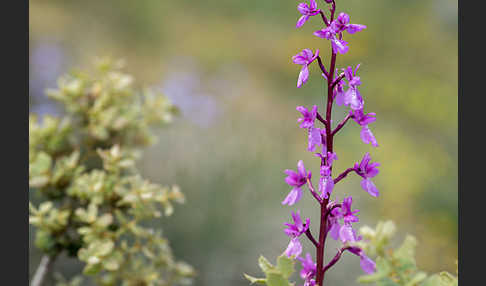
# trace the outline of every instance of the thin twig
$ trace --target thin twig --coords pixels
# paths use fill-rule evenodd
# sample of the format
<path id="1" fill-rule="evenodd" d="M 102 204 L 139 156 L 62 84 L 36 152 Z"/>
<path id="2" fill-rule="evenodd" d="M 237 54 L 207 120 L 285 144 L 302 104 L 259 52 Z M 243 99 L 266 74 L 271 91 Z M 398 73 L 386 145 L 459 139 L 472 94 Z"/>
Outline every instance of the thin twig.
<path id="1" fill-rule="evenodd" d="M 326 26 L 329 26 L 329 22 L 326 17 L 322 10 L 321 9 L 320 13 L 323 20 Z"/>
<path id="2" fill-rule="evenodd" d="M 349 247 L 346 247 L 339 249 L 335 256 L 323 269 L 324 274 L 330 267 L 331 267 L 339 260 L 341 256 L 344 251 L 349 249 L 351 247 L 347 246 Z"/>
<path id="3" fill-rule="evenodd" d="M 313 244 L 317 247 L 318 247 L 318 243 L 315 239 L 311 233 L 309 228 L 308 228 L 305 233 L 306 235 Z"/>
<path id="4" fill-rule="evenodd" d="M 321 60 L 320 56 L 317 56 L 318 63 L 321 70 L 325 75 L 327 80 L 328 78 L 329 80 L 329 74 L 325 68 L 325 67 L 322 62 L 322 58 Z"/>
<path id="5" fill-rule="evenodd" d="M 310 190 L 315 199 L 321 204 L 322 202 L 322 200 L 317 193 L 316 193 L 311 181 L 309 180 L 311 179 L 307 178 L 307 183 Z"/>
<path id="6" fill-rule="evenodd" d="M 334 184 L 336 184 L 341 180 L 348 175 L 348 173 L 352 172 L 353 171 L 357 173 L 358 175 L 360 174 L 356 171 L 357 170 L 353 168 L 349 168 L 347 169 L 336 178 L 334 180 Z"/>
<path id="7" fill-rule="evenodd" d="M 351 117 L 352 119 L 352 115 L 349 114 L 348 113 L 346 117 L 345 117 L 341 123 L 339 123 L 337 127 L 332 131 L 332 135 L 335 135 L 346 123 Z"/>
<path id="8" fill-rule="evenodd" d="M 316 118 L 323 123 L 326 127 L 327 129 L 328 127 L 326 126 L 328 126 L 326 121 L 317 111 L 317 115 Z"/>
<path id="9" fill-rule="evenodd" d="M 57 256 L 53 256 L 45 255 L 41 258 L 41 260 L 32 280 L 30 285 L 33 286 L 42 286 L 43 282 L 47 275 L 51 270 L 53 264 Z"/>
<path id="10" fill-rule="evenodd" d="M 338 83 L 345 77 L 345 74 L 343 73 L 341 73 L 332 84 L 331 88 L 334 89 L 334 88 L 337 84 Z"/>

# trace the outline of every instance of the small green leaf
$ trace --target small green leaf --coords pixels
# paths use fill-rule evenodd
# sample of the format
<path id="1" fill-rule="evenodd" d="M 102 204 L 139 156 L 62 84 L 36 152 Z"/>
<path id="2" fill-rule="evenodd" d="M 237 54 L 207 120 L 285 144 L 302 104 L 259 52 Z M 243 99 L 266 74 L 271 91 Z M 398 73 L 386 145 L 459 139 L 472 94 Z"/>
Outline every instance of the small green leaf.
<path id="1" fill-rule="evenodd" d="M 289 282 L 283 275 L 283 274 L 276 270 L 270 270 L 266 273 L 267 275 L 267 282 L 266 282 L 268 286 L 290 286 L 294 284 L 289 283 Z"/>
<path id="2" fill-rule="evenodd" d="M 284 254 L 283 254 L 277 258 L 277 269 L 281 272 L 283 276 L 287 279 L 291 276 L 295 269 L 294 268 L 294 260 L 293 260 L 289 258 Z"/>
<path id="3" fill-rule="evenodd" d="M 260 256 L 258 260 L 258 264 L 262 271 L 266 273 L 270 270 L 271 270 L 275 268 L 264 256 Z"/>
<path id="4" fill-rule="evenodd" d="M 244 272 L 244 277 L 251 282 L 251 284 L 257 283 L 260 284 L 266 284 L 266 279 L 264 278 L 258 278 L 248 275 L 245 273 Z"/>
<path id="5" fill-rule="evenodd" d="M 417 285 L 425 279 L 427 278 L 427 274 L 424 272 L 419 272 L 404 286 L 415 286 Z"/>

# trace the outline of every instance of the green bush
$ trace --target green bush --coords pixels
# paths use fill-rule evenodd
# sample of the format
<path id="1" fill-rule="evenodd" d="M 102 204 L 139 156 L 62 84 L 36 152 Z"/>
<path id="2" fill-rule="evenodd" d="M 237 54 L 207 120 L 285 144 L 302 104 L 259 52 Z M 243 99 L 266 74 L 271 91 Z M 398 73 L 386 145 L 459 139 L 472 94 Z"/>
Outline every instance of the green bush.
<path id="1" fill-rule="evenodd" d="M 91 74 L 77 72 L 61 77 L 58 82 L 58 88 L 47 92 L 47 96 L 64 106 L 64 115 L 59 118 L 47 115 L 40 120 L 33 113 L 29 118 L 29 184 L 33 200 L 41 202 L 36 206 L 30 203 L 30 223 L 36 227 L 35 245 L 43 252 L 46 263 L 40 265 L 32 284 L 40 285 L 56 257 L 62 252 L 85 263 L 83 274 L 91 276 L 98 285 L 175 285 L 189 283 L 194 271 L 189 265 L 175 260 L 168 243 L 159 230 L 151 229 L 148 224 L 152 220 L 173 214 L 173 202 L 184 203 L 184 197 L 177 186 L 162 186 L 144 179 L 137 171 L 135 163 L 140 156 L 141 148 L 150 145 L 155 139 L 151 132 L 152 128 L 169 124 L 177 110 L 164 96 L 155 94 L 148 90 L 140 91 L 134 88 L 134 79 L 121 71 L 122 63 L 105 59 L 98 61 L 95 72 Z M 76 277 L 71 283 L 60 277 L 58 285 L 78 285 L 80 280 Z"/>

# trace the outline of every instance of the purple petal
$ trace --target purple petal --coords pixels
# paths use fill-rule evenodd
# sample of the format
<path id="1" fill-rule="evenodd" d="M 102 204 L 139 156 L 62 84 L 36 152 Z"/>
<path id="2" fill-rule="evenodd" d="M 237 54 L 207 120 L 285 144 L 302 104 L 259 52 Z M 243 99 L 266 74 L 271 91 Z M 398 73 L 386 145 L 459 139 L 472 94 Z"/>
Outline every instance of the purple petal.
<path id="1" fill-rule="evenodd" d="M 317 6 L 317 4 L 315 0 L 310 0 L 310 2 L 309 0 L 310 4 L 309 8 L 312 10 L 316 10 Z"/>
<path id="2" fill-rule="evenodd" d="M 299 230 L 302 229 L 303 229 L 303 225 L 302 221 L 300 217 L 300 211 L 296 211 L 298 212 L 292 212 L 292 214 L 291 214 L 295 225 Z"/>
<path id="3" fill-rule="evenodd" d="M 287 204 L 287 205 L 291 206 L 300 200 L 301 196 L 302 196 L 302 192 L 300 188 L 296 188 L 292 189 L 282 203 L 283 205 Z"/>
<path id="4" fill-rule="evenodd" d="M 287 248 L 285 251 L 285 253 L 289 258 L 293 256 L 297 257 L 301 254 L 302 250 L 302 246 L 298 238 L 295 238 L 291 239 Z"/>
<path id="5" fill-rule="evenodd" d="M 336 94 L 335 100 L 336 104 L 340 106 L 344 104 L 345 100 L 345 94 L 344 90 L 340 89 L 342 90 L 338 90 Z"/>
<path id="6" fill-rule="evenodd" d="M 349 24 L 346 29 L 348 33 L 353 34 L 362 30 L 366 28 L 366 26 L 365 25 L 355 24 Z"/>
<path id="7" fill-rule="evenodd" d="M 370 179 L 366 178 L 368 179 L 363 179 L 361 182 L 361 187 L 371 195 L 371 196 L 378 197 L 379 193 L 378 189 L 376 187 L 373 182 Z"/>
<path id="8" fill-rule="evenodd" d="M 311 16 L 307 15 L 302 15 L 298 20 L 296 24 L 296 28 L 298 28 L 302 27 L 309 18 Z"/>
<path id="9" fill-rule="evenodd" d="M 373 147 L 378 147 L 378 144 L 373 134 L 369 128 L 367 127 L 369 126 L 363 126 L 361 131 L 360 133 L 360 137 L 362 141 L 366 144 L 367 144 L 371 143 Z"/>
<path id="10" fill-rule="evenodd" d="M 326 39 L 330 39 L 331 35 L 330 37 L 330 32 L 328 30 L 324 29 L 323 30 L 319 30 L 314 32 L 313 34 L 318 37 Z"/>
<path id="11" fill-rule="evenodd" d="M 363 101 L 357 88 L 354 88 L 350 87 L 346 92 L 344 96 L 344 104 L 346 105 L 350 105 L 350 108 L 354 110 L 361 110 L 363 107 Z"/>
<path id="12" fill-rule="evenodd" d="M 338 240 L 339 236 L 339 231 L 341 227 L 339 223 L 336 221 L 337 222 L 333 223 L 329 231 L 329 233 L 334 240 Z"/>
<path id="13" fill-rule="evenodd" d="M 309 71 L 307 65 L 304 65 L 301 70 L 299 74 L 297 85 L 298 89 L 299 88 L 307 81 L 309 75 Z"/>
<path id="14" fill-rule="evenodd" d="M 307 63 L 307 59 L 304 57 L 300 55 L 296 55 L 292 57 L 293 63 L 300 65 L 306 65 Z"/>
<path id="15" fill-rule="evenodd" d="M 360 265 L 363 270 L 368 274 L 370 274 L 374 273 L 376 269 L 376 265 L 375 262 L 365 255 L 363 253 L 360 257 Z"/>
<path id="16" fill-rule="evenodd" d="M 299 3 L 297 7 L 298 10 L 301 14 L 306 15 L 310 12 L 310 11 L 309 7 L 307 3 Z"/>
<path id="17" fill-rule="evenodd" d="M 350 48 L 346 45 L 348 44 L 347 42 L 343 40 L 334 39 L 332 40 L 332 44 L 333 50 L 334 50 L 341 54 L 345 54 L 349 49 Z"/>
<path id="18" fill-rule="evenodd" d="M 302 53 L 302 57 L 303 55 L 309 62 L 312 59 L 313 55 L 313 54 L 312 50 L 308 49 L 303 49 L 301 53 Z"/>
<path id="19" fill-rule="evenodd" d="M 325 199 L 329 198 L 332 192 L 334 187 L 334 183 L 332 178 L 329 176 L 324 176 L 326 177 L 321 177 L 319 184 L 319 190 L 321 194 L 321 196 Z"/>
<path id="20" fill-rule="evenodd" d="M 321 132 L 319 128 L 315 128 L 311 127 L 310 129 L 309 127 L 308 142 L 308 150 L 314 153 L 316 146 L 320 146 L 322 143 Z"/>
<path id="21" fill-rule="evenodd" d="M 304 164 L 302 160 L 299 160 L 297 166 L 298 172 L 301 177 L 306 177 L 306 172 Z"/>
<path id="22" fill-rule="evenodd" d="M 348 14 L 341 12 L 338 16 L 338 18 L 337 18 L 340 22 L 344 24 L 348 24 L 350 20 L 350 18 Z"/>
<path id="23" fill-rule="evenodd" d="M 345 224 L 340 228 L 339 232 L 339 236 L 342 242 L 345 243 L 349 241 L 350 242 L 355 242 L 356 240 L 354 231 L 350 225 Z"/>

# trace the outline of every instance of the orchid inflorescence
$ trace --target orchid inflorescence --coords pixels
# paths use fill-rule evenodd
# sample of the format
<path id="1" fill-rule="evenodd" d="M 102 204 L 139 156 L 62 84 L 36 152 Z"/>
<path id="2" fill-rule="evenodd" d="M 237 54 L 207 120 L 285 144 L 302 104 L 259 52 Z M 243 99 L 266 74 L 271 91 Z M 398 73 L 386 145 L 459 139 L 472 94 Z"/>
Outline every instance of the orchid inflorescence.
<path id="1" fill-rule="evenodd" d="M 309 4 L 301 3 L 297 6 L 298 10 L 302 15 L 297 22 L 296 28 L 300 28 L 313 16 L 320 15 L 326 28 L 313 32 L 315 36 L 329 40 L 331 44 L 331 50 L 330 67 L 326 69 L 319 54 L 319 50 L 304 49 L 292 58 L 294 63 L 302 66 L 297 83 L 298 88 L 302 87 L 307 81 L 309 77 L 309 65 L 317 60 L 323 77 L 327 82 L 327 89 L 328 93 L 325 114 L 320 114 L 317 104 L 308 109 L 302 106 L 296 108 L 303 115 L 298 119 L 299 127 L 307 130 L 308 136 L 308 151 L 313 152 L 320 160 L 320 170 L 318 188 L 314 188 L 311 171 L 307 171 L 302 160 L 297 163 L 297 171 L 289 170 L 284 171 L 287 176 L 285 181 L 292 189 L 281 204 L 292 206 L 300 200 L 303 194 L 303 187 L 306 186 L 321 208 L 319 237 L 315 239 L 310 230 L 310 219 L 302 220 L 300 211 L 292 212 L 293 223 L 286 223 L 285 234 L 290 237 L 290 242 L 284 253 L 287 257 L 300 261 L 302 266 L 301 275 L 305 282 L 303 286 L 314 285 L 322 286 L 325 272 L 337 262 L 346 250 L 359 257 L 362 269 L 367 273 L 373 273 L 376 267 L 375 262 L 368 257 L 356 243 L 362 238 L 357 236 L 352 224 L 359 221 L 357 216 L 358 210 L 352 210 L 353 197 L 345 197 L 342 202 L 331 200 L 331 196 L 336 185 L 350 173 L 354 172 L 362 178 L 361 187 L 373 197 L 377 197 L 379 193 L 377 188 L 371 179 L 377 175 L 379 163 L 371 162 L 370 154 L 366 153 L 360 162 L 349 168 L 336 177 L 332 177 L 333 162 L 339 159 L 333 149 L 333 138 L 351 118 L 361 127 L 360 138 L 366 144 L 370 144 L 374 147 L 378 147 L 378 143 L 368 125 L 376 120 L 375 113 L 363 113 L 364 101 L 359 90 L 361 83 L 358 73 L 359 65 L 354 68 L 348 67 L 341 69 L 336 68 L 336 60 L 337 54 L 346 54 L 349 49 L 348 43 L 342 39 L 345 32 L 353 34 L 366 28 L 366 26 L 357 24 L 351 24 L 349 15 L 345 13 L 336 14 L 336 5 L 335 0 L 325 0 L 330 15 L 328 19 L 324 10 L 319 9 L 315 0 L 310 0 Z M 343 244 L 334 257 L 328 264 L 324 266 L 324 249 L 326 238 L 328 234 L 335 240 L 340 240 Z M 343 105 L 349 107 L 349 112 L 339 124 L 333 129 L 331 115 L 334 101 L 338 105 Z M 305 235 L 316 248 L 316 262 L 313 261 L 311 254 L 307 253 L 305 258 L 301 257 L 302 247 L 300 238 Z M 323 125 L 318 128 L 317 121 Z"/>

